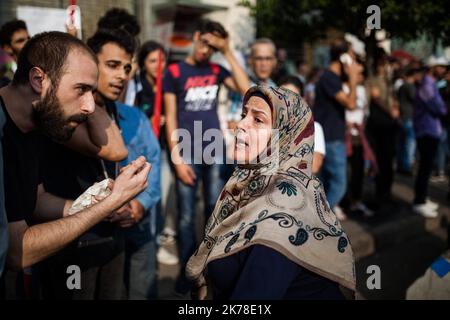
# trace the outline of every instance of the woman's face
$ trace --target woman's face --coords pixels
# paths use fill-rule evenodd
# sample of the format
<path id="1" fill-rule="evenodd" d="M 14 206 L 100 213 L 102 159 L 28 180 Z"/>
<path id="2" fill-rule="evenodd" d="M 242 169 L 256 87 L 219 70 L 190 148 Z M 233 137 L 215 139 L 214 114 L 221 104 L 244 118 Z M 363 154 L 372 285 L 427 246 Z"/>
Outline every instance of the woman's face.
<path id="1" fill-rule="evenodd" d="M 252 95 L 243 107 L 243 111 L 241 120 L 237 125 L 237 131 L 235 143 L 234 158 L 239 164 L 243 164 L 256 163 L 258 155 L 267 147 L 271 136 L 272 124 L 272 113 L 270 107 L 262 97 Z"/>
<path id="2" fill-rule="evenodd" d="M 146 58 L 145 61 L 145 69 L 147 74 L 156 79 L 157 75 L 158 67 L 158 58 L 160 50 L 156 50 L 154 51 L 149 53 Z M 165 54 L 161 52 L 162 58 L 162 71 L 164 70 L 165 66 Z"/>

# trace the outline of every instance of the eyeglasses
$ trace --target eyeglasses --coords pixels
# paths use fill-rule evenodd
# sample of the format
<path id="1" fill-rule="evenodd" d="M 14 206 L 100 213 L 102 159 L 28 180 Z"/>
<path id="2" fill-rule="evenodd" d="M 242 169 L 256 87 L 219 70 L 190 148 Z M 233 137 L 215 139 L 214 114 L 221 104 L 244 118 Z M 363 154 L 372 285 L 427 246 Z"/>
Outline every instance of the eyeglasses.
<path id="1" fill-rule="evenodd" d="M 276 59 L 275 58 L 274 56 L 255 56 L 257 57 L 252 57 L 252 59 L 256 62 L 271 62 Z"/>

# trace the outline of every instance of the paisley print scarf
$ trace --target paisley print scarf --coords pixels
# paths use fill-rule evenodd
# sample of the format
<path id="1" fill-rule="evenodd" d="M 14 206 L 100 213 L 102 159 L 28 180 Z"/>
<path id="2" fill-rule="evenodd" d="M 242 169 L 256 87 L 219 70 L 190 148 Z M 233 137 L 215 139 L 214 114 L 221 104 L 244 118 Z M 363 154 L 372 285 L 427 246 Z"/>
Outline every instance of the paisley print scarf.
<path id="1" fill-rule="evenodd" d="M 256 86 L 249 89 L 244 98 L 244 105 L 251 96 L 263 94 L 271 104 L 274 133 L 272 133 L 270 146 L 277 145 L 277 150 L 266 150 L 267 156 L 258 163 L 238 166 L 224 188 L 212 214 L 205 228 L 205 236 L 199 247 L 190 259 L 186 267 L 187 277 L 199 283 L 209 262 L 231 255 L 254 244 L 261 244 L 276 250 L 295 263 L 315 273 L 332 280 L 350 289 L 355 290 L 355 276 L 353 255 L 349 240 L 336 217 L 330 209 L 320 181 L 311 174 L 314 145 L 314 122 L 311 110 L 298 95 L 286 89 L 261 86 Z"/>

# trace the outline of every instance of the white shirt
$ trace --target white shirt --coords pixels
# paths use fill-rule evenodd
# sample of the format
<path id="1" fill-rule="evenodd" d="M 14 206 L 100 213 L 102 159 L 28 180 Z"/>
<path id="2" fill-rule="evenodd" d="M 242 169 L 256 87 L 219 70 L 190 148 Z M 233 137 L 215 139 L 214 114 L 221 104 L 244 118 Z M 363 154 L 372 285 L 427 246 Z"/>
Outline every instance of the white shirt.
<path id="1" fill-rule="evenodd" d="M 314 152 L 320 153 L 324 156 L 326 155 L 325 144 L 325 140 L 322 126 L 317 122 L 314 122 Z"/>
<path id="2" fill-rule="evenodd" d="M 367 99 L 365 87 L 361 85 L 356 85 L 356 108 L 353 110 L 346 110 L 346 122 L 359 125 L 363 125 L 365 114 L 365 108 L 367 104 Z M 350 90 L 346 84 L 344 84 L 343 89 L 344 93 L 348 94 Z M 358 136 L 358 132 L 356 129 L 352 128 L 350 133 L 354 136 Z"/>

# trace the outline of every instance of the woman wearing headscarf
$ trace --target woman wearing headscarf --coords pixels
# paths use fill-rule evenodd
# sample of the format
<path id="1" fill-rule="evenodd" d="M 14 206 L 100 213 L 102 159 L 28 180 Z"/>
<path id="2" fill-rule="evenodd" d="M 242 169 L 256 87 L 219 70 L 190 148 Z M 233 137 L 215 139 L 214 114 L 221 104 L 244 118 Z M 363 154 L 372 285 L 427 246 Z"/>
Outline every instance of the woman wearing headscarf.
<path id="1" fill-rule="evenodd" d="M 297 94 L 285 89 L 258 86 L 249 89 L 244 98 L 242 119 L 238 124 L 236 138 L 235 159 L 239 164 L 223 190 L 205 229 L 205 238 L 187 264 L 187 275 L 194 283 L 193 297 L 201 299 L 206 297 L 206 288 L 212 289 L 213 299 L 343 299 L 339 285 L 355 291 L 354 260 L 349 241 L 334 213 L 330 209 L 320 182 L 311 173 L 314 142 L 314 122 L 310 109 Z"/>

